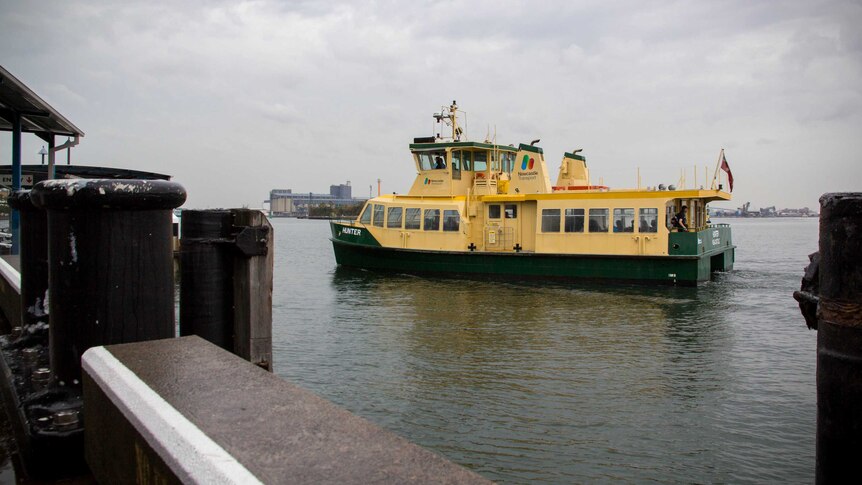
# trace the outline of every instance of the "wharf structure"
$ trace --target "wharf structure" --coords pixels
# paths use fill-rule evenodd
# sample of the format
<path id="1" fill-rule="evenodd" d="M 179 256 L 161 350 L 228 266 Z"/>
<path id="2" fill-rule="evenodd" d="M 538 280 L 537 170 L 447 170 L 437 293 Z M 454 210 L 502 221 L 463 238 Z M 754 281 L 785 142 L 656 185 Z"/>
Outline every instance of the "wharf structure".
<path id="1" fill-rule="evenodd" d="M 0 466 L 14 460 L 17 483 L 57 480 L 85 483 L 488 483 L 484 478 L 271 374 L 271 323 L 274 237 L 272 227 L 260 211 L 248 209 L 185 211 L 181 242 L 180 326 L 177 338 L 171 212 L 186 200 L 185 188 L 172 181 L 104 177 L 57 180 L 51 166 L 46 180 L 36 183 L 32 190 L 15 190 L 10 197 L 21 253 L 0 257 L 0 397 L 14 437 L 11 457 L 0 454 Z M 47 141 L 67 132 L 46 104 L 16 79 L 13 88 L 0 70 L 0 114 L 13 132 L 13 186 L 21 187 L 20 134 L 28 128 Z M 22 122 L 27 115 L 39 119 L 39 125 Z"/>
<path id="2" fill-rule="evenodd" d="M 22 188 L 21 139 L 23 133 L 32 133 L 46 142 L 48 148 L 42 152 L 48 157 L 46 172 L 47 179 L 55 179 L 55 161 L 56 153 L 66 149 L 68 165 L 71 158 L 71 148 L 77 146 L 84 135 L 83 131 L 76 126 L 3 67 L 0 65 L 0 131 L 10 131 L 12 135 L 11 145 L 12 153 L 8 187 L 13 191 Z M 19 214 L 14 209 L 10 214 L 10 231 L 12 238 L 12 252 L 17 255 L 19 238 Z M 57 144 L 56 139 L 59 135 L 68 137 L 65 143 Z"/>
<path id="3" fill-rule="evenodd" d="M 346 184 L 331 185 L 329 194 L 295 192 L 291 189 L 272 189 L 268 201 L 270 209 L 270 217 L 300 217 L 307 216 L 310 208 L 316 206 L 339 207 L 362 204 L 369 199 L 365 198 L 353 198 L 351 184 L 348 180 Z"/>

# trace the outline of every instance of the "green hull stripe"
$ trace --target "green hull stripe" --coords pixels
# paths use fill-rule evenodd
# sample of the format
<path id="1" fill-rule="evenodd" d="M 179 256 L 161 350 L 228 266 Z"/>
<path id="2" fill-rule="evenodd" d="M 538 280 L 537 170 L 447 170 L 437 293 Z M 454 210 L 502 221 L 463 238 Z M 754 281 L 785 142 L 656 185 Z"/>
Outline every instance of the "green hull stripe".
<path id="1" fill-rule="evenodd" d="M 712 271 L 728 271 L 733 268 L 734 248 L 702 256 L 685 256 L 671 257 L 592 255 L 559 255 L 528 253 L 508 253 L 429 251 L 365 246 L 332 238 L 337 263 L 346 266 L 411 273 L 504 275 L 509 276 L 576 279 L 606 279 L 632 281 L 692 284 L 708 280 Z"/>

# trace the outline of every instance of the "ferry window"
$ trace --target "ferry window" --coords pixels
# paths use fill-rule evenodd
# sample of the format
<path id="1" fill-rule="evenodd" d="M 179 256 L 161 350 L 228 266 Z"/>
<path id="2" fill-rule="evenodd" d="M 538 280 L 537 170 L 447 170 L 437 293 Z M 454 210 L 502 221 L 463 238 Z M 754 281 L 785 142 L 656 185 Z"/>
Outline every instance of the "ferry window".
<path id="1" fill-rule="evenodd" d="M 461 180 L 461 151 L 453 151 L 451 156 L 451 160 L 452 178 L 456 180 Z"/>
<path id="2" fill-rule="evenodd" d="M 417 154 L 419 161 L 419 166 L 420 170 L 431 170 L 434 166 L 432 154 L 426 152 Z"/>
<path id="3" fill-rule="evenodd" d="M 579 233 L 584 231 L 584 209 L 565 209 L 565 222 L 564 231 L 568 233 Z"/>
<path id="4" fill-rule="evenodd" d="M 405 212 L 405 229 L 413 229 L 417 230 L 420 229 L 421 209 L 417 208 L 407 208 Z"/>
<path id="5" fill-rule="evenodd" d="M 542 209 L 542 232 L 560 232 L 560 221 L 561 209 Z"/>
<path id="6" fill-rule="evenodd" d="M 498 158 L 495 151 L 490 151 L 486 153 L 488 153 L 489 159 L 489 165 L 492 172 L 500 172 L 500 166 Z"/>
<path id="7" fill-rule="evenodd" d="M 589 209 L 589 232 L 608 232 L 608 209 Z"/>
<path id="8" fill-rule="evenodd" d="M 458 231 L 460 222 L 460 213 L 456 210 L 444 210 L 443 213 L 444 214 L 443 221 L 443 231 Z"/>
<path id="9" fill-rule="evenodd" d="M 485 171 L 487 168 L 487 152 L 481 151 L 473 152 L 473 170 L 478 172 L 479 171 Z"/>
<path id="10" fill-rule="evenodd" d="M 653 233 L 657 232 L 658 210 L 657 208 L 641 208 L 639 211 L 639 232 L 649 232 Z"/>
<path id="11" fill-rule="evenodd" d="M 384 206 L 375 204 L 374 206 L 373 221 L 373 226 L 383 227 L 384 219 Z"/>
<path id="12" fill-rule="evenodd" d="M 387 228 L 401 228 L 402 216 L 402 207 L 388 207 L 387 224 Z"/>
<path id="13" fill-rule="evenodd" d="M 614 208 L 614 228 L 613 232 L 634 232 L 634 208 Z"/>
<path id="14" fill-rule="evenodd" d="M 488 218 L 491 219 L 500 219 L 501 215 L 501 206 L 496 204 L 493 204 L 488 206 Z"/>
<path id="15" fill-rule="evenodd" d="M 514 165 L 514 154 L 507 152 L 502 152 L 500 156 L 501 156 L 501 170 L 504 172 L 511 173 L 513 169 Z"/>
<path id="16" fill-rule="evenodd" d="M 517 205 L 515 204 L 506 204 L 505 207 L 505 218 L 508 219 L 512 219 L 517 218 Z"/>
<path id="17" fill-rule="evenodd" d="M 360 218 L 360 223 L 365 224 L 369 224 L 371 221 L 372 208 L 372 204 L 367 204 Z"/>
<path id="18" fill-rule="evenodd" d="M 439 230 L 440 220 L 440 209 L 426 209 L 424 212 L 424 230 L 429 231 L 435 231 Z"/>
<path id="19" fill-rule="evenodd" d="M 460 151 L 461 156 L 461 160 L 463 164 L 463 170 L 472 170 L 472 152 L 468 150 Z"/>
<path id="20" fill-rule="evenodd" d="M 433 158 L 433 164 L 432 169 L 446 169 L 446 156 L 445 152 L 435 152 L 431 154 Z"/>

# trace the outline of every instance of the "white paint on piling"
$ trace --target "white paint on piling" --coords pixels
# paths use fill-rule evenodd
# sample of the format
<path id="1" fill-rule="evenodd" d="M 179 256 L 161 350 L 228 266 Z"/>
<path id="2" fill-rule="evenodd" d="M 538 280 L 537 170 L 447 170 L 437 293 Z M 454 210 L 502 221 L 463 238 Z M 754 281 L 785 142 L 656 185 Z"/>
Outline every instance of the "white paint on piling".
<path id="1" fill-rule="evenodd" d="M 70 247 L 71 263 L 77 263 L 77 259 L 76 238 L 73 232 L 70 231 L 69 239 L 70 241 Z"/>
<path id="2" fill-rule="evenodd" d="M 87 373 L 154 450 L 183 483 L 224 484 L 258 484 L 263 483 L 225 450 L 185 417 L 103 347 L 95 347 L 86 351 L 82 358 L 82 366 Z"/>

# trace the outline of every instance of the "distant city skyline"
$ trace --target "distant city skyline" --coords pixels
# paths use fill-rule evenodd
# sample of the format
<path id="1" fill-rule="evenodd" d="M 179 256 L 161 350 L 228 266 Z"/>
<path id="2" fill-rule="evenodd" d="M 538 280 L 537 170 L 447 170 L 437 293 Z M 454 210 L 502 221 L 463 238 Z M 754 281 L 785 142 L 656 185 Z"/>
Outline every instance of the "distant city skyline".
<path id="1" fill-rule="evenodd" d="M 684 168 L 689 180 L 696 164 L 700 181 L 713 170 L 722 147 L 735 177 L 734 201 L 716 205 L 728 209 L 750 201 L 753 207 L 816 208 L 823 192 L 862 190 L 862 136 L 862 5 L 852 1 L 722 2 L 489 2 L 283 2 L 279 1 L 99 2 L 68 1 L 57 4 L 0 0 L 0 63 L 87 134 L 72 152 L 72 163 L 136 169 L 169 174 L 190 192 L 185 208 L 261 206 L 272 188 L 292 188 L 324 193 L 329 184 L 351 179 L 355 196 L 376 195 L 378 177 L 384 193 L 407 191 L 415 175 L 407 146 L 414 137 L 434 135 L 431 114 L 455 99 L 466 112 L 467 137 L 480 140 L 495 136 L 503 145 L 541 139 L 552 182 L 564 152 L 583 147 L 593 178 L 613 187 L 635 187 L 639 167 L 642 185 L 675 184 Z M 23 163 L 39 163 L 40 138 L 24 135 Z M 11 161 L 10 134 L 0 132 L 0 164 Z"/>

